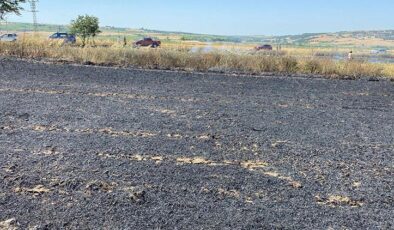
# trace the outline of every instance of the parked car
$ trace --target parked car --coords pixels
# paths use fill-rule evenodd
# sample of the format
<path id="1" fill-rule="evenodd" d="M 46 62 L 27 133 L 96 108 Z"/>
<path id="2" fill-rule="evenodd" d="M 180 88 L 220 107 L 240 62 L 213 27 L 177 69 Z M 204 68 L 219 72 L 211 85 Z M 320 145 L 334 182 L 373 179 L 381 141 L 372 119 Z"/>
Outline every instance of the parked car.
<path id="1" fill-rule="evenodd" d="M 262 50 L 266 50 L 270 51 L 274 49 L 273 48 L 271 45 L 266 44 L 264 45 L 255 47 L 255 50 L 259 51 Z"/>
<path id="2" fill-rule="evenodd" d="M 158 47 L 161 45 L 161 41 L 157 40 L 153 40 L 152 38 L 145 38 L 142 40 L 136 41 L 134 45 L 138 47 L 141 46 L 145 47 L 149 46 L 153 48 L 157 48 Z"/>
<path id="3" fill-rule="evenodd" d="M 0 41 L 11 42 L 17 41 L 18 37 L 17 38 L 17 34 L 5 34 L 0 36 Z"/>
<path id="4" fill-rule="evenodd" d="M 371 54 L 386 54 L 388 51 L 388 49 L 384 48 L 378 48 L 380 49 L 375 49 L 371 51 Z"/>
<path id="5" fill-rule="evenodd" d="M 62 33 L 56 32 L 58 33 L 55 33 L 48 38 L 51 40 L 62 40 L 65 42 L 63 43 L 68 43 L 72 44 L 76 43 L 76 39 L 75 35 L 73 35 L 66 33 Z"/>

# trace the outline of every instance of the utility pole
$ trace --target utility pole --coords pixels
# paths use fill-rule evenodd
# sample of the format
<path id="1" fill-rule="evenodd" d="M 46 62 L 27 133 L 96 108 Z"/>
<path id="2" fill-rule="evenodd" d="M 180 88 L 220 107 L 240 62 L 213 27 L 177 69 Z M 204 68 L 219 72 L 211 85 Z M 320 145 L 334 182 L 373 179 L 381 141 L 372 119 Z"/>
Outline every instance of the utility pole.
<path id="1" fill-rule="evenodd" d="M 8 33 L 8 21 L 7 17 L 4 18 L 5 26 L 5 32 Z"/>
<path id="2" fill-rule="evenodd" d="M 36 3 L 39 1 L 37 0 L 29 0 L 31 10 L 30 11 L 33 15 L 33 22 L 34 32 L 37 33 L 38 29 L 37 12 L 38 14 Z"/>

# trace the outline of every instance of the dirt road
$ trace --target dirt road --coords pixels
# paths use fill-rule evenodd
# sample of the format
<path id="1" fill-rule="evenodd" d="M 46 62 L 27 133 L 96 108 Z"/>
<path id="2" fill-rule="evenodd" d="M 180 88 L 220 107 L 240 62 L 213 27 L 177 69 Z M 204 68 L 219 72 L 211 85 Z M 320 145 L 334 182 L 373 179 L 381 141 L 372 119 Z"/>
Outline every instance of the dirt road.
<path id="1" fill-rule="evenodd" d="M 200 74 L 41 64 L 2 59 L 0 67 L 0 226 L 16 226 L 20 228 L 53 229 L 63 228 L 152 229 L 300 229 L 394 229 L 394 82 L 359 80 L 354 81 L 277 77 L 240 77 L 215 74 Z"/>

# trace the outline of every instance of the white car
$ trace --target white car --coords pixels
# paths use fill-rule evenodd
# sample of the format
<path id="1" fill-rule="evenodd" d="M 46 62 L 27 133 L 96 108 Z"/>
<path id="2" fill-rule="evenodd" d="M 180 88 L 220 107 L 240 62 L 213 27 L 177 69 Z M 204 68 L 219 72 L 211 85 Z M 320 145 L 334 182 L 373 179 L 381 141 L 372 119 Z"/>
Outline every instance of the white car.
<path id="1" fill-rule="evenodd" d="M 5 34 L 0 36 L 0 41 L 11 42 L 17 41 L 17 35 L 15 34 Z"/>

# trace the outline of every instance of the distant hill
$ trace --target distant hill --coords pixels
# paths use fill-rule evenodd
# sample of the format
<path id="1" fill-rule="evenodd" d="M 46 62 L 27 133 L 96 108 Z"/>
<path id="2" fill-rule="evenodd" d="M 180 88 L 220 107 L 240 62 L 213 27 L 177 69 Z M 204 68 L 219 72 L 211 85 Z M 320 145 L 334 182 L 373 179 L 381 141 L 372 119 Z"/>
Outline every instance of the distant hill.
<path id="1" fill-rule="evenodd" d="M 384 30 L 380 31 L 353 31 L 351 32 L 347 31 L 332 33 L 312 33 L 308 34 L 296 35 L 281 36 L 272 38 L 277 39 L 282 43 L 287 44 L 303 45 L 318 46 L 322 47 L 327 46 L 327 47 L 332 46 L 355 46 L 378 47 L 394 47 L 394 30 Z"/>
<path id="2" fill-rule="evenodd" d="M 10 22 L 6 23 L 2 22 L 1 24 L 0 22 L 0 30 L 5 31 L 25 32 L 28 32 L 33 30 L 33 24 L 31 23 L 18 23 Z M 38 30 L 44 32 L 49 32 L 66 31 L 68 30 L 68 26 L 62 25 L 42 24 L 38 24 Z"/>
<path id="3" fill-rule="evenodd" d="M 180 32 L 153 30 L 143 28 L 137 29 L 122 28 L 109 26 L 105 26 L 100 29 L 103 31 L 103 35 L 108 36 L 112 34 L 123 34 L 137 38 L 147 36 L 156 36 L 162 39 L 165 38 L 169 40 L 195 41 L 206 42 L 222 42 L 245 43 L 263 43 L 278 44 L 300 46 L 334 47 L 350 47 L 354 46 L 375 47 L 394 47 L 394 30 L 366 31 L 358 31 L 350 32 L 346 31 L 334 33 L 307 33 L 299 35 L 273 36 L 265 36 L 261 35 L 257 36 L 234 36 L 214 35 L 200 34 Z M 31 23 L 20 23 L 10 22 L 6 24 L 4 22 L 0 24 L 0 31 L 13 31 L 17 32 L 28 31 L 32 31 L 33 27 Z M 62 25 L 40 24 L 38 26 L 38 30 L 44 32 L 68 31 L 68 26 Z"/>

